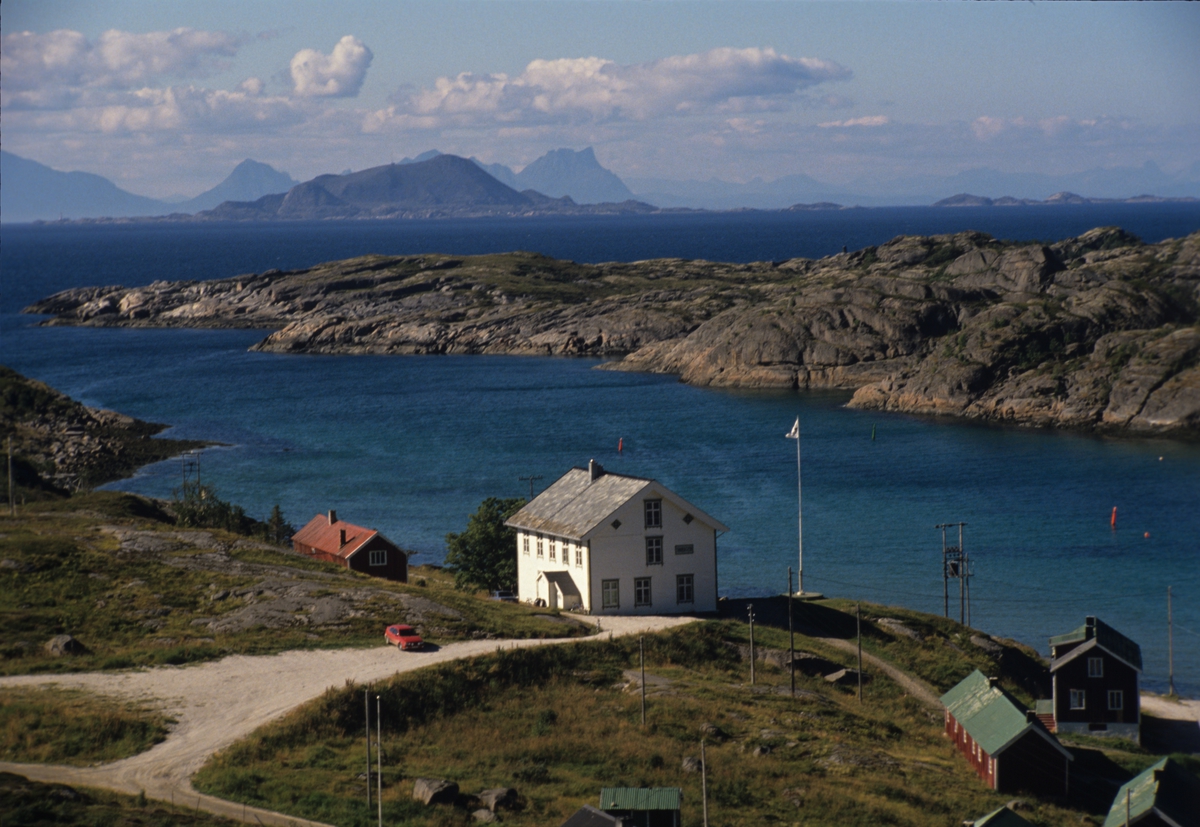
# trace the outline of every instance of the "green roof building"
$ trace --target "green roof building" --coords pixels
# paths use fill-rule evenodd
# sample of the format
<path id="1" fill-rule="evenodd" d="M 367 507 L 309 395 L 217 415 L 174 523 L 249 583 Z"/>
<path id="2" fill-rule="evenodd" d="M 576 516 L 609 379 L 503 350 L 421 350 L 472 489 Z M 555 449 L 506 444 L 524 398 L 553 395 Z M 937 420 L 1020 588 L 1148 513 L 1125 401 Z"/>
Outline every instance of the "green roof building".
<path id="1" fill-rule="evenodd" d="M 1139 645 L 1094 616 L 1088 616 L 1083 625 L 1067 633 L 1050 638 L 1053 694 L 1050 706 L 1052 711 L 1051 728 L 1057 733 L 1067 732 L 1097 736 L 1117 736 L 1140 743 L 1140 710 L 1139 677 L 1142 670 L 1142 659 Z"/>
<path id="2" fill-rule="evenodd" d="M 602 788 L 600 798 L 599 809 L 609 815 L 620 818 L 626 827 L 679 827 L 682 790 L 676 787 L 662 788 Z"/>
<path id="3" fill-rule="evenodd" d="M 979 776 L 993 789 L 1003 792 L 1025 791 L 1046 795 L 1065 795 L 1068 790 L 1069 765 L 1073 758 L 1046 729 L 1033 713 L 1024 707 L 978 669 L 940 698 L 944 707 L 946 732 Z"/>
<path id="4" fill-rule="evenodd" d="M 972 827 L 1034 827 L 1031 823 L 1006 806 L 993 811 L 971 823 Z"/>
<path id="5" fill-rule="evenodd" d="M 1200 780 L 1167 757 L 1151 766 L 1121 787 L 1104 822 L 1104 827 L 1123 827 L 1128 824 L 1143 827 L 1200 827 Z"/>

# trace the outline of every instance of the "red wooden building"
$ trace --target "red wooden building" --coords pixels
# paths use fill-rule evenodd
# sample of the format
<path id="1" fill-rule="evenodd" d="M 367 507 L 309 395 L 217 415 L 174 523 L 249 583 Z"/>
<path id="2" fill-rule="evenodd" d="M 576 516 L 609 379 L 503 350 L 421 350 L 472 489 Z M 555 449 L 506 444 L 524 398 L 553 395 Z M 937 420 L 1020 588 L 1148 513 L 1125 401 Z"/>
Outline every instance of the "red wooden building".
<path id="1" fill-rule="evenodd" d="M 336 511 L 330 510 L 327 515 L 317 515 L 293 536 L 293 549 L 300 553 L 370 575 L 406 583 L 408 579 L 407 555 L 377 531 L 338 520 Z"/>
<path id="2" fill-rule="evenodd" d="M 1140 710 L 1139 677 L 1142 667 L 1140 646 L 1097 618 L 1089 616 L 1082 627 L 1050 639 L 1053 692 L 1050 703 L 1039 702 L 1038 711 L 1044 722 L 1049 715 L 1052 731 L 1076 733 L 1097 736 L 1118 736 L 1140 743 Z"/>
<path id="3" fill-rule="evenodd" d="M 945 707 L 945 731 L 978 775 L 993 789 L 1005 793 L 1022 791 L 1049 796 L 1067 795 L 1069 767 L 1073 757 L 1045 728 L 1037 717 L 980 672 L 976 670 L 942 697 L 941 701 Z"/>

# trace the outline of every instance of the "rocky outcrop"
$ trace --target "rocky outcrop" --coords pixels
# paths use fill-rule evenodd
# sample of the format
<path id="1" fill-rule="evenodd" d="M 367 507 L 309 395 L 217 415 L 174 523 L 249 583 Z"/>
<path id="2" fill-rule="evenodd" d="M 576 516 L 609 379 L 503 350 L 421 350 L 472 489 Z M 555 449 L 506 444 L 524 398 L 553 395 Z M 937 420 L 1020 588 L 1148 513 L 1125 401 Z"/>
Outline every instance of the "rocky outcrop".
<path id="1" fill-rule="evenodd" d="M 87 407 L 43 384 L 0 365 L 0 439 L 11 436 L 14 458 L 14 486 L 21 495 L 35 496 L 46 491 L 76 491 L 128 476 L 139 467 L 206 444 L 201 442 L 150 438 L 168 426 L 138 420 L 113 411 Z"/>
<path id="2" fill-rule="evenodd" d="M 851 407 L 971 417 L 1042 426 L 1062 426 L 1144 433 L 1200 433 L 1200 233 L 1147 246 L 1118 228 L 1101 228 L 1053 245 L 1003 243 L 976 231 L 929 237 L 901 236 L 883 245 L 815 260 L 730 264 L 676 259 L 585 265 L 524 253 L 457 258 L 448 256 L 364 257 L 289 273 L 275 272 L 204 282 L 157 282 L 145 288 L 84 288 L 55 295 L 27 309 L 56 316 L 47 324 L 279 328 L 254 347 L 271 352 L 432 354 L 495 353 L 615 357 L 608 369 L 674 373 L 690 384 L 742 388 L 835 388 L 854 391 Z"/>

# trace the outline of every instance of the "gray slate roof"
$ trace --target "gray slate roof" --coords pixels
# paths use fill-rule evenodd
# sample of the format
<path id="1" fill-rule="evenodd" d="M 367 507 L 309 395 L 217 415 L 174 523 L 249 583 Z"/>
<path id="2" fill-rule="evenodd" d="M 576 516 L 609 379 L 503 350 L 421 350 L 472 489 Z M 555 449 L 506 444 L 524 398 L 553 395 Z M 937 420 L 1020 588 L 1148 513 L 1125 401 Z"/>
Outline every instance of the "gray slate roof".
<path id="1" fill-rule="evenodd" d="M 574 467 L 506 521 L 508 527 L 536 531 L 578 540 L 651 483 L 648 479 L 609 473 L 592 482 L 588 470 Z"/>

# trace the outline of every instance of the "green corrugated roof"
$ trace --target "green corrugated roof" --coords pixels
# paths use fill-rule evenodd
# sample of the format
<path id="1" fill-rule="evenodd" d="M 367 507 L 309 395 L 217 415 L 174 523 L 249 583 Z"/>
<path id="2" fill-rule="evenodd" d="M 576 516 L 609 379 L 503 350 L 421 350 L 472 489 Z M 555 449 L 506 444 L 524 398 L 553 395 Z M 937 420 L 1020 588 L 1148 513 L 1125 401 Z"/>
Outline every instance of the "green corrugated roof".
<path id="1" fill-rule="evenodd" d="M 1143 668 L 1141 654 L 1139 645 L 1097 618 L 1094 626 L 1097 643 L 1114 655 L 1140 670 Z M 1070 643 L 1089 640 L 1089 627 L 1087 623 L 1067 633 L 1049 638 L 1051 647 Z"/>
<path id="2" fill-rule="evenodd" d="M 681 788 L 670 787 L 668 788 L 602 788 L 599 807 L 603 811 L 624 810 L 680 810 L 682 795 Z"/>
<path id="3" fill-rule="evenodd" d="M 1032 827 L 1031 823 L 1012 810 L 1005 806 L 991 812 L 974 822 L 974 827 Z"/>
<path id="4" fill-rule="evenodd" d="M 1134 822 L 1155 809 L 1182 825 L 1196 825 L 1196 813 L 1200 813 L 1200 780 L 1167 757 L 1151 766 L 1121 787 L 1105 820 L 1104 827 L 1122 827 L 1126 820 L 1126 795 L 1128 790 L 1130 822 Z"/>
<path id="5" fill-rule="evenodd" d="M 941 697 L 941 701 L 977 744 L 991 756 L 1023 732 L 1030 724 L 1026 711 L 998 687 L 993 686 L 987 677 L 978 669 Z"/>

